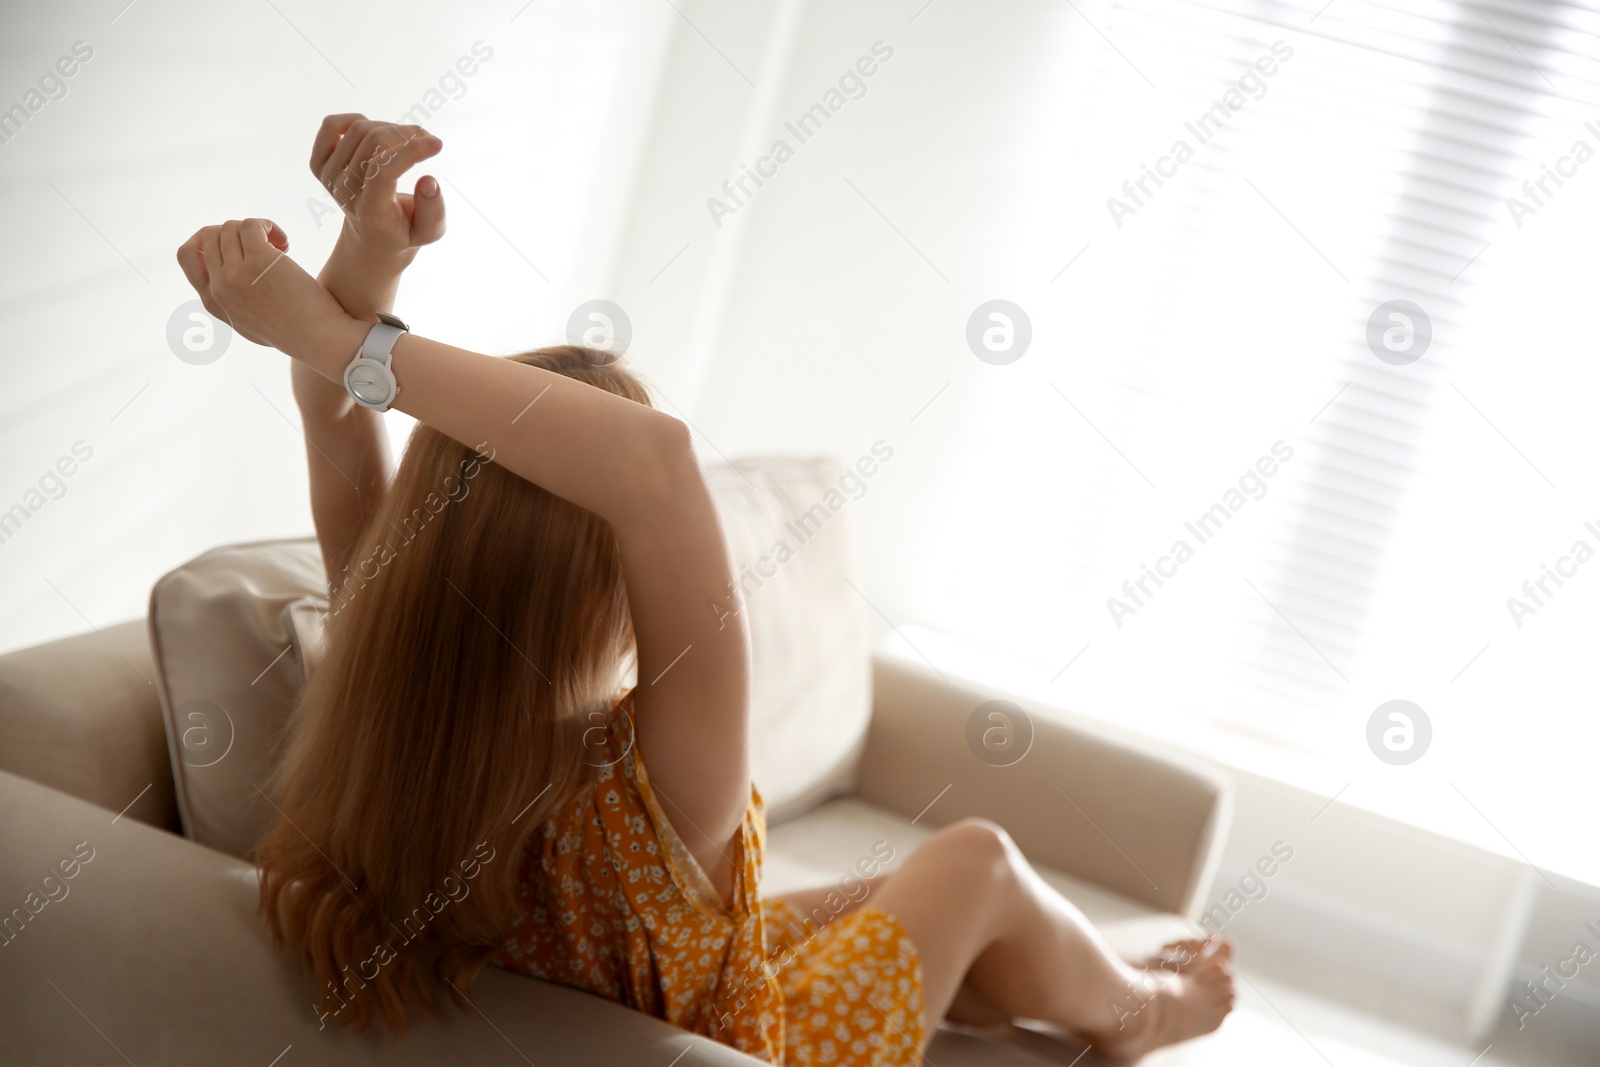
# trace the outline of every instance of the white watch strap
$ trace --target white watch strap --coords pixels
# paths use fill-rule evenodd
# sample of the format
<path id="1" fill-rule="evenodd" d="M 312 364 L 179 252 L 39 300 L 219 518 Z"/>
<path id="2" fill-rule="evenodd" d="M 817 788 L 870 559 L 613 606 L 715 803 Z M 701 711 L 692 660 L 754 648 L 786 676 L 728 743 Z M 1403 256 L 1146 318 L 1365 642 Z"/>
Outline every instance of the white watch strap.
<path id="1" fill-rule="evenodd" d="M 363 343 L 360 353 L 361 358 L 369 359 L 386 366 L 389 364 L 393 346 L 401 335 L 407 332 L 403 326 L 398 326 L 386 321 L 381 321 L 371 327 Z"/>

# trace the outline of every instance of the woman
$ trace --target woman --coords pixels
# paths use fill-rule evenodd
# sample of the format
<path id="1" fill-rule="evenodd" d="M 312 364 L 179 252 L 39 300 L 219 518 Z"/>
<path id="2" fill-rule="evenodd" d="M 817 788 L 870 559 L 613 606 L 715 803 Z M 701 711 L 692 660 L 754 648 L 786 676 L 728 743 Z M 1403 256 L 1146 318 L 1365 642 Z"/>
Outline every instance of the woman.
<path id="1" fill-rule="evenodd" d="M 333 596 L 325 657 L 301 698 L 276 782 L 278 818 L 258 847 L 262 910 L 272 933 L 316 972 L 322 1018 L 364 1029 L 378 1016 L 395 1031 L 434 1012 L 441 991 L 464 1007 L 473 978 L 489 963 L 587 989 L 776 1063 L 911 1064 L 942 1018 L 982 1025 L 1019 1017 L 1049 1021 L 1121 1059 L 1213 1030 L 1233 1004 L 1227 944 L 1177 942 L 1139 968 L 1117 958 L 1081 914 L 1036 875 L 1000 827 L 969 819 L 939 831 L 850 910 L 815 923 L 824 890 L 765 900 L 758 895 L 765 822 L 747 758 L 749 648 L 742 614 L 709 611 L 734 580 L 719 522 L 684 424 L 654 409 L 641 383 L 603 352 L 564 346 L 500 360 L 403 333 L 392 344 L 393 404 L 419 421 L 397 471 L 392 474 L 379 415 L 347 395 L 343 376 L 418 248 L 443 235 L 445 208 L 433 178 L 397 194 L 396 178 L 442 146 L 423 130 L 339 114 L 323 122 L 311 167 L 346 212 L 344 229 L 318 283 L 286 256 L 287 238 L 259 218 L 201 229 L 177 254 L 206 307 L 247 338 L 292 356 L 295 394 L 304 414 L 316 526 Z"/>

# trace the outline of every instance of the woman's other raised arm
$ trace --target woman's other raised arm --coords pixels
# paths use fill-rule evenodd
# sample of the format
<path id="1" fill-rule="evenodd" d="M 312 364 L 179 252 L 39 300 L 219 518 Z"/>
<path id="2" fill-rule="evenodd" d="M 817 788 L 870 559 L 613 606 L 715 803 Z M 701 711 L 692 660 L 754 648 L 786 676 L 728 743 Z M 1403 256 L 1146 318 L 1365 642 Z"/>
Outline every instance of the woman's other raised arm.
<path id="1" fill-rule="evenodd" d="M 618 540 L 638 645 L 637 734 L 664 811 L 726 900 L 736 874 L 729 845 L 739 828 L 751 793 L 748 756 L 749 640 L 742 613 L 720 611 L 734 580 L 726 543 L 686 425 L 669 415 L 544 369 L 471 352 L 408 334 L 395 341 L 391 366 L 399 387 L 394 406 L 468 446 L 490 453 L 506 469 L 608 520 Z M 365 338 L 369 325 L 350 316 L 270 240 L 277 228 L 262 219 L 204 228 L 179 251 L 179 259 L 201 297 L 248 339 L 277 348 L 331 381 L 342 379 L 344 369 Z"/>

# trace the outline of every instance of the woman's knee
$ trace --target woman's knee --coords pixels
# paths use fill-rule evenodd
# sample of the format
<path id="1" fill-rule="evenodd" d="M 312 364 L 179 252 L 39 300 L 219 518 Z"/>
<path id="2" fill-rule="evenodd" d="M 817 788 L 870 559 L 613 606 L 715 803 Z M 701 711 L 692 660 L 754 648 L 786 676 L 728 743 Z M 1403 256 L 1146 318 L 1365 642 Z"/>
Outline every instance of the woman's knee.
<path id="1" fill-rule="evenodd" d="M 924 971 L 927 1017 L 933 1021 L 943 1017 L 969 969 L 981 954 L 998 939 L 1010 933 L 1021 910 L 1016 906 L 1019 882 L 1012 864 L 1010 839 L 996 824 L 971 818 L 948 825 L 917 846 L 895 872 L 890 875 L 874 899 L 901 923 L 917 947 Z"/>
<path id="2" fill-rule="evenodd" d="M 999 884 L 1013 878 L 1017 850 L 1008 833 L 997 824 L 981 818 L 965 818 L 945 826 L 921 847 L 938 851 L 960 868 L 988 882 Z"/>

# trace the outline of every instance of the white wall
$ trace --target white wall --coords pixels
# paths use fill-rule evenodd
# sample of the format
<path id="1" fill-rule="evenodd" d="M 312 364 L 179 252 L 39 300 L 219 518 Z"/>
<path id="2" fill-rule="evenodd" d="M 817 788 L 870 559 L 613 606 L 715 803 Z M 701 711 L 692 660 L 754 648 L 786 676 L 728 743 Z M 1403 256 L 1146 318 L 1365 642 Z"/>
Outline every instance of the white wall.
<path id="1" fill-rule="evenodd" d="M 512 351 L 558 341 L 572 307 L 603 292 L 652 108 L 654 82 L 677 20 L 669 6 L 632 0 L 571 5 L 458 2 L 447 11 L 428 3 L 324 5 L 292 0 L 272 4 L 116 3 L 39 6 L 9 14 L 0 50 L 0 108 L 18 101 L 79 40 L 93 55 L 0 149 L 0 238 L 6 344 L 0 356 L 0 507 L 42 505 L 0 543 L 0 650 L 143 615 L 149 586 L 162 572 L 216 544 L 310 533 L 302 444 L 284 358 L 236 338 L 220 360 L 200 367 L 176 359 L 165 338 L 169 316 L 193 295 L 172 257 L 177 246 L 201 225 L 255 215 L 276 219 L 291 236 L 291 254 L 314 271 L 332 245 L 339 221 L 307 204 L 328 201 L 306 167 L 312 138 L 324 113 L 350 110 L 393 119 L 444 85 L 427 124 L 447 145 L 428 171 L 444 178 L 451 233 L 419 259 L 402 290 L 399 310 L 419 331 L 490 351 Z M 90 457 L 49 497 L 29 491 L 79 441 Z M 468 78 L 453 68 L 477 44 L 480 56 Z"/>

